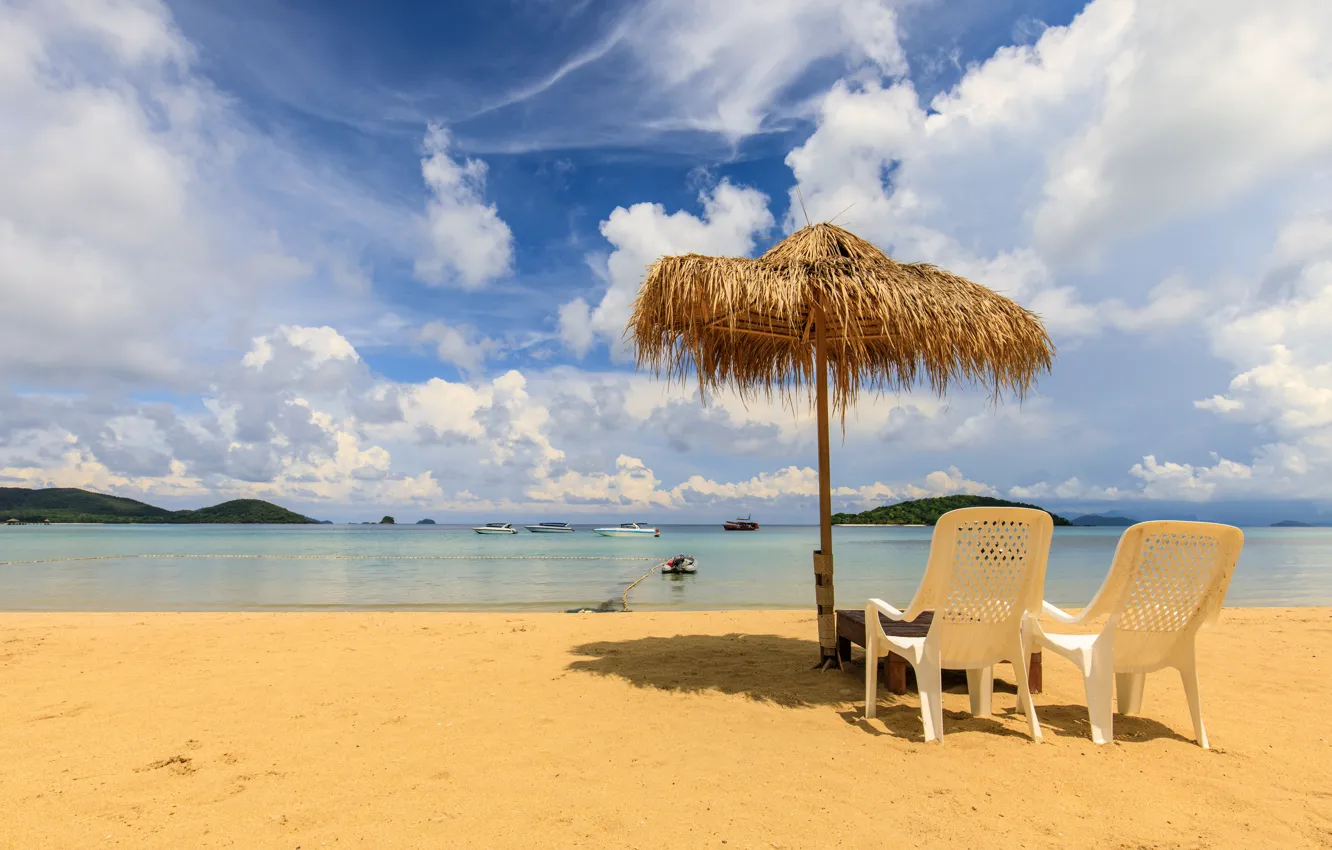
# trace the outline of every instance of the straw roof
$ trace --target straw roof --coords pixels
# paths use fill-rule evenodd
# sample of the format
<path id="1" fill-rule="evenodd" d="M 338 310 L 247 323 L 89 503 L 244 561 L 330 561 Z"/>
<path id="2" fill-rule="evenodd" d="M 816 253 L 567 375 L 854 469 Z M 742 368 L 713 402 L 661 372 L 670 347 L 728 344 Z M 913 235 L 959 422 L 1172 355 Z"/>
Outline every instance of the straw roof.
<path id="1" fill-rule="evenodd" d="M 694 371 L 704 392 L 728 386 L 748 398 L 759 392 L 793 397 L 798 387 L 812 385 L 815 367 L 813 320 L 822 310 L 834 410 L 843 415 L 861 390 L 905 390 L 923 382 L 941 395 L 956 381 L 974 382 L 988 387 L 996 399 L 1008 392 L 1021 399 L 1038 373 L 1050 370 L 1055 348 L 1036 315 L 983 286 L 927 264 L 897 264 L 870 243 L 837 226 L 821 222 L 794 233 L 757 259 L 688 255 L 662 257 L 652 265 L 640 289 L 626 333 L 635 343 L 639 365 L 670 379 L 684 380 Z"/>

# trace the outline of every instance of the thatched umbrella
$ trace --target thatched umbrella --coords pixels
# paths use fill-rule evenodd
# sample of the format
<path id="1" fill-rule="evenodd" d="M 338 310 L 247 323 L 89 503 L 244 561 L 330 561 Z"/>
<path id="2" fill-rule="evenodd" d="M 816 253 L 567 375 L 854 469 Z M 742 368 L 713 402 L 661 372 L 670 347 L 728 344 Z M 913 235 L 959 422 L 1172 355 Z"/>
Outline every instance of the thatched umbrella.
<path id="1" fill-rule="evenodd" d="M 821 547 L 813 555 L 822 664 L 836 663 L 829 459 L 829 372 L 832 379 L 831 407 L 842 419 L 860 391 L 906 390 L 924 381 L 940 396 L 957 380 L 983 384 L 997 400 L 1008 392 L 1021 399 L 1038 373 L 1050 370 L 1054 348 L 1037 316 L 987 288 L 927 264 L 898 264 L 865 240 L 827 223 L 808 226 L 780 242 L 758 259 L 690 255 L 662 257 L 652 265 L 640 289 L 626 333 L 636 346 L 638 364 L 674 381 L 696 372 L 701 394 L 728 387 L 747 400 L 761 393 L 793 400 L 800 388 L 814 387 L 817 416 Z"/>

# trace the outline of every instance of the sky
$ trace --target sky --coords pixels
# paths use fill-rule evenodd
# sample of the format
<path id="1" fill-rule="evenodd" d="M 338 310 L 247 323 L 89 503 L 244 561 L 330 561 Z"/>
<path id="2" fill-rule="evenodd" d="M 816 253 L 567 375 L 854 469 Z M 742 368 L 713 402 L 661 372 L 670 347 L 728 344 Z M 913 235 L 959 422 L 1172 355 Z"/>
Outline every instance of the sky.
<path id="1" fill-rule="evenodd" d="M 1231 519 L 1332 519 L 1332 51 L 1332 5 L 1322 0 L 1095 0 L 1087 4 L 1057 0 L 496 0 L 486 3 L 311 0 L 0 0 L 0 467 L 0 486 L 77 486 L 181 508 L 256 496 L 326 519 L 542 520 L 616 516 L 660 522 L 712 521 L 739 513 L 782 522 L 816 521 L 815 429 L 807 403 L 711 397 L 636 370 L 622 332 L 645 267 L 664 253 L 756 255 L 806 222 L 834 219 L 904 262 L 932 262 L 1001 292 L 1042 316 L 1059 354 L 1026 401 L 994 404 L 978 389 L 862 397 L 831 453 L 835 509 L 858 510 L 907 498 L 963 492 L 1030 501 L 1064 510 Z"/>

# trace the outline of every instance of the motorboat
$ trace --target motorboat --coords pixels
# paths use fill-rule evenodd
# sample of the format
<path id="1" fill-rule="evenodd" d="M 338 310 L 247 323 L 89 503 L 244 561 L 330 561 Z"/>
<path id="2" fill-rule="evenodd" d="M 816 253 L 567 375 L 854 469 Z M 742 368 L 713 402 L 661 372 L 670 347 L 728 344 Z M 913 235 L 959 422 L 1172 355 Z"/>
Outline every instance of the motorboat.
<path id="1" fill-rule="evenodd" d="M 609 537 L 631 537 L 646 536 L 659 537 L 661 532 L 658 528 L 646 526 L 637 522 L 621 523 L 620 526 L 593 529 L 596 534 Z"/>
<path id="2" fill-rule="evenodd" d="M 694 556 L 681 554 L 671 559 L 663 564 L 662 571 L 665 574 L 692 574 L 696 573 L 696 560 Z"/>
<path id="3" fill-rule="evenodd" d="M 538 533 L 571 533 L 575 530 L 568 522 L 543 522 L 535 525 L 530 525 L 524 526 L 529 532 Z"/>
<path id="4" fill-rule="evenodd" d="M 724 522 L 723 529 L 730 531 L 754 531 L 759 530 L 759 524 L 752 520 L 752 515 L 744 518 L 739 518 Z"/>
<path id="5" fill-rule="evenodd" d="M 472 528 L 473 531 L 479 534 L 516 534 L 517 530 L 513 528 L 512 523 L 488 523 L 482 526 Z"/>

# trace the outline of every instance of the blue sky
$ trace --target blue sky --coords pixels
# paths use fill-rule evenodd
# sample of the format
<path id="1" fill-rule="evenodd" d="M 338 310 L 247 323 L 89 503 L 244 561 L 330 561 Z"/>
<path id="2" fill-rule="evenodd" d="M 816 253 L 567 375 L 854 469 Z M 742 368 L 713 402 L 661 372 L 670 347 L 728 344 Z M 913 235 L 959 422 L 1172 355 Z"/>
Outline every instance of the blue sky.
<path id="1" fill-rule="evenodd" d="M 1332 36 L 1332 11 L 1315 0 L 1271 4 L 901 0 L 557 2 L 525 0 L 479 4 L 21 0 L 0 7 L 0 107 L 14 119 L 0 139 L 0 295 L 0 486 L 89 486 L 175 506 L 257 495 L 338 520 L 382 511 L 461 518 L 637 515 L 671 522 L 745 511 L 790 522 L 813 518 L 813 426 L 804 407 L 697 396 L 636 373 L 619 337 L 643 266 L 665 252 L 754 254 L 803 223 L 795 191 L 816 220 L 834 217 L 902 260 L 935 262 L 1003 292 L 1043 316 L 1060 351 L 1055 369 L 1026 404 L 992 407 L 975 391 L 864 398 L 833 458 L 838 507 L 857 508 L 930 493 L 976 492 L 1127 514 L 1318 518 L 1332 503 L 1332 192 L 1332 67 L 1320 45 Z"/>

